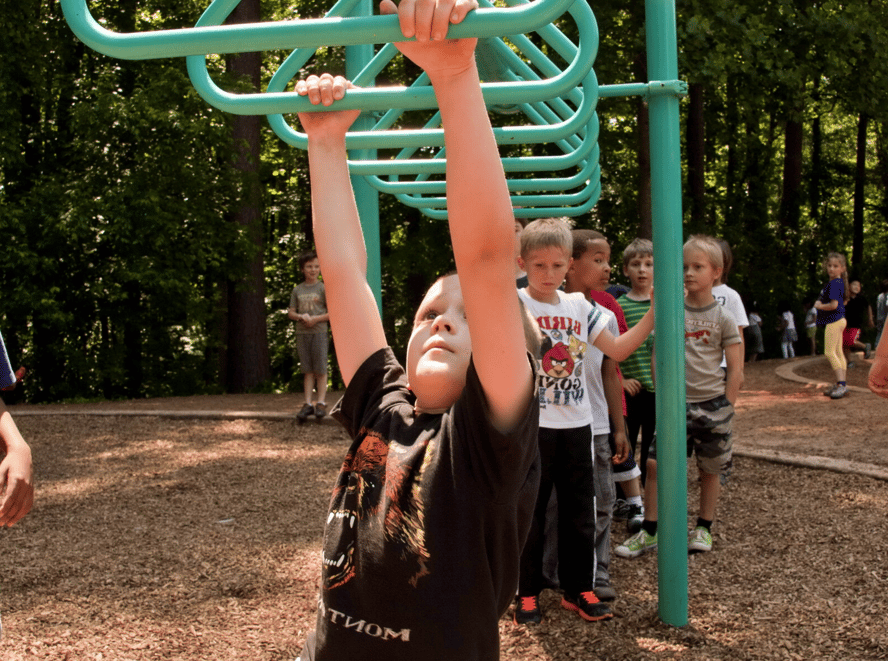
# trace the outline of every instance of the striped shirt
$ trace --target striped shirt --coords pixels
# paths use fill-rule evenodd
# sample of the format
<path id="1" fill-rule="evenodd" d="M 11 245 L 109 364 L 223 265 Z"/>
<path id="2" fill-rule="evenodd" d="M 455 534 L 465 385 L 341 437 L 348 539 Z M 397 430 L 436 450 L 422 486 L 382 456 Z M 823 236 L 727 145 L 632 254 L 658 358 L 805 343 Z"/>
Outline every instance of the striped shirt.
<path id="1" fill-rule="evenodd" d="M 647 391 L 655 392 L 653 380 L 651 363 L 654 341 L 652 333 L 645 340 L 627 359 L 619 365 L 624 377 L 638 380 Z M 651 304 L 650 300 L 636 301 L 624 295 L 617 300 L 623 310 L 627 324 L 630 328 L 635 326 L 649 309 Z"/>

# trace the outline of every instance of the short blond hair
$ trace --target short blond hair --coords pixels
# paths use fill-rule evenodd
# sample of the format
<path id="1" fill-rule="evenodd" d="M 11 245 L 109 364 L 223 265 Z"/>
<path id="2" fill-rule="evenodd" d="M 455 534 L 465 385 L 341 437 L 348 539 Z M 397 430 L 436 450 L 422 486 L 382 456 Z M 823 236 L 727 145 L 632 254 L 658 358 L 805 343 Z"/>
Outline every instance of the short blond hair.
<path id="1" fill-rule="evenodd" d="M 724 256 L 722 248 L 717 240 L 711 236 L 701 235 L 692 235 L 686 242 L 683 247 L 683 257 L 687 258 L 688 253 L 692 251 L 698 251 L 706 255 L 712 266 L 719 269 L 723 269 L 724 265 Z"/>
<path id="2" fill-rule="evenodd" d="M 525 227 L 520 236 L 520 253 L 523 259 L 531 252 L 542 248 L 555 247 L 560 248 L 570 257 L 573 250 L 573 240 L 569 223 L 565 218 L 545 218 L 532 221 Z"/>

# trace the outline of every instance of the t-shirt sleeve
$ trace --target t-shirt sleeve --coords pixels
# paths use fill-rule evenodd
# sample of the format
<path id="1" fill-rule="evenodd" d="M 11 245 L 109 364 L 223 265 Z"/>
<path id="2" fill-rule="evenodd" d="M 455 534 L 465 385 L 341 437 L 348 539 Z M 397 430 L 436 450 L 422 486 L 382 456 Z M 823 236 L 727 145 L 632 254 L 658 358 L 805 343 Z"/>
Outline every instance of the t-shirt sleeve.
<path id="1" fill-rule="evenodd" d="M 297 287 L 294 287 L 291 293 L 290 298 L 289 307 L 298 310 L 298 298 Z"/>
<path id="2" fill-rule="evenodd" d="M 367 358 L 352 378 L 342 398 L 335 406 L 330 415 L 341 423 L 351 438 L 355 438 L 362 428 L 372 428 L 374 417 L 392 406 L 412 403 L 413 397 L 408 388 L 406 374 L 388 346 L 377 351 Z"/>
<path id="3" fill-rule="evenodd" d="M 607 324 L 608 320 L 614 318 L 612 314 L 606 313 L 600 305 L 591 306 L 588 316 L 588 332 L 587 341 L 591 346 L 603 330 L 607 328 Z"/>
<path id="4" fill-rule="evenodd" d="M 741 339 L 739 331 L 734 319 L 732 319 L 730 314 L 724 314 L 721 316 L 722 336 L 722 347 L 725 347 L 740 343 Z"/>
<path id="5" fill-rule="evenodd" d="M 505 433 L 500 432 L 491 425 L 488 404 L 473 362 L 469 363 L 465 389 L 453 409 L 454 439 L 459 445 L 459 451 L 466 453 L 467 460 L 464 465 L 471 467 L 480 486 L 496 501 L 501 494 L 508 500 L 508 495 L 520 489 L 527 477 L 528 471 L 537 454 L 539 417 L 539 403 L 531 393 L 524 412 L 515 428 Z M 529 375 L 531 388 L 536 381 L 536 360 L 528 352 L 527 357 L 532 370 Z"/>
<path id="6" fill-rule="evenodd" d="M 842 280 L 837 278 L 831 281 L 828 286 L 827 297 L 827 302 L 830 300 L 834 300 L 842 302 L 844 301 L 844 284 Z"/>
<path id="7" fill-rule="evenodd" d="M 735 291 L 731 290 L 731 292 L 727 299 L 731 315 L 734 319 L 737 326 L 745 328 L 748 324 L 748 320 L 745 308 L 739 294 Z"/>

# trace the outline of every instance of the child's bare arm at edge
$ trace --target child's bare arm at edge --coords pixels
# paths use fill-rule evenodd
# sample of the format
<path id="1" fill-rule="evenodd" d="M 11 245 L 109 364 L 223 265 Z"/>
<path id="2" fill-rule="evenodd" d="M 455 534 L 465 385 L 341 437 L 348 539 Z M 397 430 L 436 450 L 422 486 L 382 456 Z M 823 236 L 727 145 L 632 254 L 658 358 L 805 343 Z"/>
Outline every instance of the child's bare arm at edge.
<path id="1" fill-rule="evenodd" d="M 0 452 L 5 452 L 5 456 L 0 464 L 0 516 L 0 527 L 13 525 L 29 512 L 33 504 L 32 459 L 30 448 L 24 440 L 4 404 L 0 400 Z"/>
<path id="2" fill-rule="evenodd" d="M 884 398 L 888 398 L 888 333 L 884 329 L 875 353 L 872 365 L 868 377 L 868 386 L 872 392 Z"/>
<path id="3" fill-rule="evenodd" d="M 489 406 L 492 424 L 500 430 L 512 429 L 523 416 L 532 394 L 533 386 L 514 282 L 514 219 L 504 173 L 482 95 L 474 55 L 475 39 L 443 40 L 448 23 L 459 23 L 477 4 L 475 0 L 403 0 L 397 8 L 390 0 L 383 0 L 381 10 L 385 15 L 397 12 L 404 36 L 416 36 L 417 41 L 397 43 L 399 50 L 425 70 L 433 84 L 443 120 L 447 158 L 447 205 L 452 242 L 473 348 L 473 360 Z"/>
<path id="4" fill-rule="evenodd" d="M 740 343 L 735 343 L 724 348 L 726 363 L 726 375 L 725 396 L 733 407 L 736 403 L 743 380 L 743 345 Z"/>
<path id="5" fill-rule="evenodd" d="M 630 450 L 625 423 L 622 410 L 622 393 L 621 380 L 617 363 L 612 359 L 605 357 L 602 363 L 602 382 L 615 442 L 615 452 L 612 459 L 614 464 L 622 463 L 628 458 Z"/>
<path id="6" fill-rule="evenodd" d="M 387 345 L 376 301 L 366 279 L 367 255 L 347 165 L 345 134 L 360 112 L 355 110 L 319 113 L 299 113 L 299 119 L 308 137 L 308 148 L 314 233 L 319 260 L 323 269 L 328 312 L 343 382 L 348 385 L 357 370 L 369 356 Z M 309 98 L 313 104 L 331 105 L 336 99 L 341 99 L 350 85 L 344 78 L 324 74 L 296 82 L 296 93 Z"/>

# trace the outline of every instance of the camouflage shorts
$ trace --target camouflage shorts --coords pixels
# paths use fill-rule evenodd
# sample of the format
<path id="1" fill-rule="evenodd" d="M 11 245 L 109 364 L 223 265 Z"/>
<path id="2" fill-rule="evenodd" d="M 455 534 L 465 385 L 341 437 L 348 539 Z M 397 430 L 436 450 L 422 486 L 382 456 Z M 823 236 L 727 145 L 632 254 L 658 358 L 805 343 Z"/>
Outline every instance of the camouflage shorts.
<path id="1" fill-rule="evenodd" d="M 728 475 L 732 464 L 732 421 L 735 409 L 723 395 L 711 400 L 686 404 L 687 436 L 687 458 L 696 453 L 697 465 L 703 473 Z M 656 438 L 649 451 L 649 458 L 656 459 Z"/>

